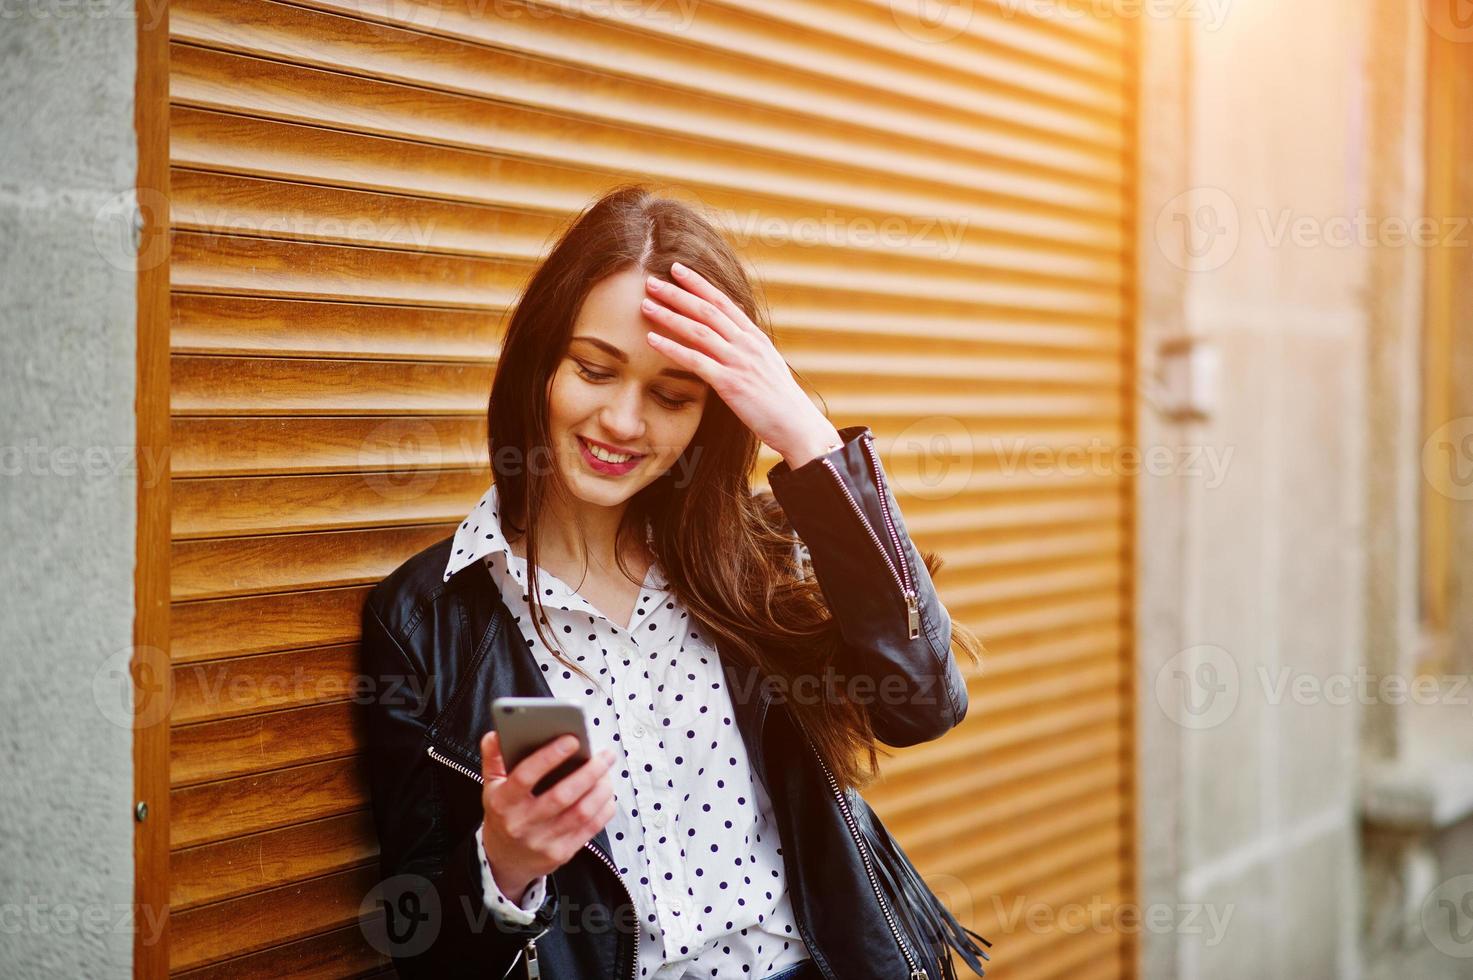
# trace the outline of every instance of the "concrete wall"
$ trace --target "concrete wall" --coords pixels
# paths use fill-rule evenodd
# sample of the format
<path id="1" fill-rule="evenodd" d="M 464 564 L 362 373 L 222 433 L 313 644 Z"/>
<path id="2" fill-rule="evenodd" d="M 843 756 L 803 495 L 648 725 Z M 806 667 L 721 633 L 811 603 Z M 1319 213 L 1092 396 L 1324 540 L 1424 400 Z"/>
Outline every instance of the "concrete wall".
<path id="1" fill-rule="evenodd" d="M 0 552 L 0 760 L 0 973 L 9 978 L 130 977 L 132 943 L 132 775 L 127 666 L 132 621 L 135 511 L 135 275 L 127 258 L 136 156 L 133 111 L 136 43 L 132 4 L 29 1 L 0 10 L 0 236 L 0 322 L 5 348 L 0 363 L 0 501 L 7 538 Z"/>
<path id="2" fill-rule="evenodd" d="M 1144 898 L 1181 904 L 1177 928 L 1144 937 L 1147 977 L 1357 977 L 1359 896 L 1356 781 L 1360 703 L 1339 696 L 1363 658 L 1366 248 L 1338 243 L 1365 204 L 1364 67 L 1369 41 L 1360 5 L 1327 0 L 1239 0 L 1222 8 L 1220 19 L 1184 16 L 1143 23 L 1147 81 L 1180 60 L 1178 85 L 1155 84 L 1159 104 L 1143 101 L 1142 263 L 1179 284 L 1151 283 L 1143 311 L 1159 333 L 1176 312 L 1179 332 L 1197 338 L 1220 358 L 1219 397 L 1205 421 L 1173 424 L 1147 410 L 1146 439 L 1193 447 L 1220 466 L 1170 474 L 1143 485 L 1141 606 Z M 1162 521 L 1181 542 L 1169 551 L 1149 542 Z M 1173 152 L 1181 162 L 1179 175 L 1157 157 Z"/>

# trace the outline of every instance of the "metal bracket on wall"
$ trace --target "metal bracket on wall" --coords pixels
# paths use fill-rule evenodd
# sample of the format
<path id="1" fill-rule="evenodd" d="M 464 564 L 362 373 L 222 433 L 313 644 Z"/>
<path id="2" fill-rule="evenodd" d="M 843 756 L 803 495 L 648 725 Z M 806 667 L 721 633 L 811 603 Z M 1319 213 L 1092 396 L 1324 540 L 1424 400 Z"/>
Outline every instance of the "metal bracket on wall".
<path id="1" fill-rule="evenodd" d="M 1140 394 L 1145 403 L 1164 417 L 1176 421 L 1204 421 L 1211 417 L 1218 405 L 1219 351 L 1209 338 L 1183 335 L 1162 341 L 1158 348 L 1155 370 L 1142 380 Z"/>

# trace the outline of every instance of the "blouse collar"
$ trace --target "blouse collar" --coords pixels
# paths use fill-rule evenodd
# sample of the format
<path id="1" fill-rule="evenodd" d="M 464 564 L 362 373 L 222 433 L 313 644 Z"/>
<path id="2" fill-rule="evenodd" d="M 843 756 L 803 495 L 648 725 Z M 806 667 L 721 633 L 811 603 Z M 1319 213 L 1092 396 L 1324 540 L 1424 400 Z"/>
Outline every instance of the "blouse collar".
<path id="1" fill-rule="evenodd" d="M 504 555 L 504 567 L 521 571 L 524 579 L 526 560 L 515 554 L 504 534 L 500 520 L 499 488 L 493 483 L 456 531 L 451 548 L 451 554 L 443 575 L 443 580 L 448 582 L 454 574 L 476 562 L 497 554 Z M 647 576 L 645 584 L 656 589 L 665 589 L 668 583 L 656 559 Z M 539 579 L 553 579 L 560 591 L 567 591 L 566 585 L 544 570 L 540 570 Z M 654 536 L 652 521 L 646 520 L 646 543 L 652 545 Z"/>

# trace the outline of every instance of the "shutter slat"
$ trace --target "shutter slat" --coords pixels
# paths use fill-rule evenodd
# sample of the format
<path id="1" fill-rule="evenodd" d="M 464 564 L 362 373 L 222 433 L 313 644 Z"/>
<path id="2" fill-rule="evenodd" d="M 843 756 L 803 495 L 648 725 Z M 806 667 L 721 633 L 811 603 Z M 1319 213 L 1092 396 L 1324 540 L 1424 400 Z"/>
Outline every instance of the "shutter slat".
<path id="1" fill-rule="evenodd" d="M 176 850 L 348 813 L 368 807 L 369 798 L 364 761 L 359 757 L 318 763 L 249 777 L 217 781 L 173 790 L 170 795 L 171 815 L 170 842 Z"/>
<path id="2" fill-rule="evenodd" d="M 179 726 L 171 732 L 171 782 L 176 788 L 211 780 L 258 774 L 352 755 L 363 734 L 361 727 L 363 706 L 347 700 L 308 707 L 259 713 L 236 718 Z"/>
<path id="3" fill-rule="evenodd" d="M 176 602 L 171 610 L 172 630 L 171 661 L 177 665 L 242 655 L 356 642 L 360 629 L 360 615 L 368 591 L 366 587 L 305 591 L 209 601 Z"/>
<path id="4" fill-rule="evenodd" d="M 380 879 L 375 867 L 363 867 L 187 911 L 171 916 L 170 971 L 188 970 L 241 953 L 255 952 L 286 941 L 300 939 L 358 922 L 360 903 Z"/>
<path id="5" fill-rule="evenodd" d="M 183 980 L 254 980 L 261 977 L 291 977 L 295 980 L 328 980 L 379 975 L 390 959 L 372 948 L 358 924 L 295 942 L 278 945 L 259 952 L 177 974 Z"/>
<path id="6" fill-rule="evenodd" d="M 276 592 L 335 588 L 376 583 L 389 574 L 407 557 L 451 535 L 453 524 L 369 531 L 347 531 L 175 543 L 173 550 L 173 598 L 177 601 L 219 598 Z"/>
<path id="7" fill-rule="evenodd" d="M 170 895 L 172 913 L 369 864 L 377 860 L 378 846 L 370 811 L 363 811 L 175 852 L 170 861 L 171 886 Z"/>

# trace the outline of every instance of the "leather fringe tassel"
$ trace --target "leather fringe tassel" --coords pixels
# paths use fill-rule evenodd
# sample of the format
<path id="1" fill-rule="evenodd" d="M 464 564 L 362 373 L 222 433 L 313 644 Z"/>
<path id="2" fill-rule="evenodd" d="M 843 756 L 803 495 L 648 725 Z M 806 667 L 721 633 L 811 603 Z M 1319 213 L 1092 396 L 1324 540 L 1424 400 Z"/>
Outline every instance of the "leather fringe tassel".
<path id="1" fill-rule="evenodd" d="M 942 980 L 958 980 L 950 951 L 955 949 L 978 977 L 985 976 L 980 960 L 991 960 L 986 951 L 975 943 L 971 936 L 989 948 L 993 943 L 974 931 L 961 925 L 925 882 L 878 816 L 855 794 L 850 794 L 851 809 L 864 811 L 865 819 L 858 821 L 879 877 L 905 935 L 914 943 L 917 937 L 924 937 L 926 949 L 915 951 L 923 957 L 928 976 Z"/>

